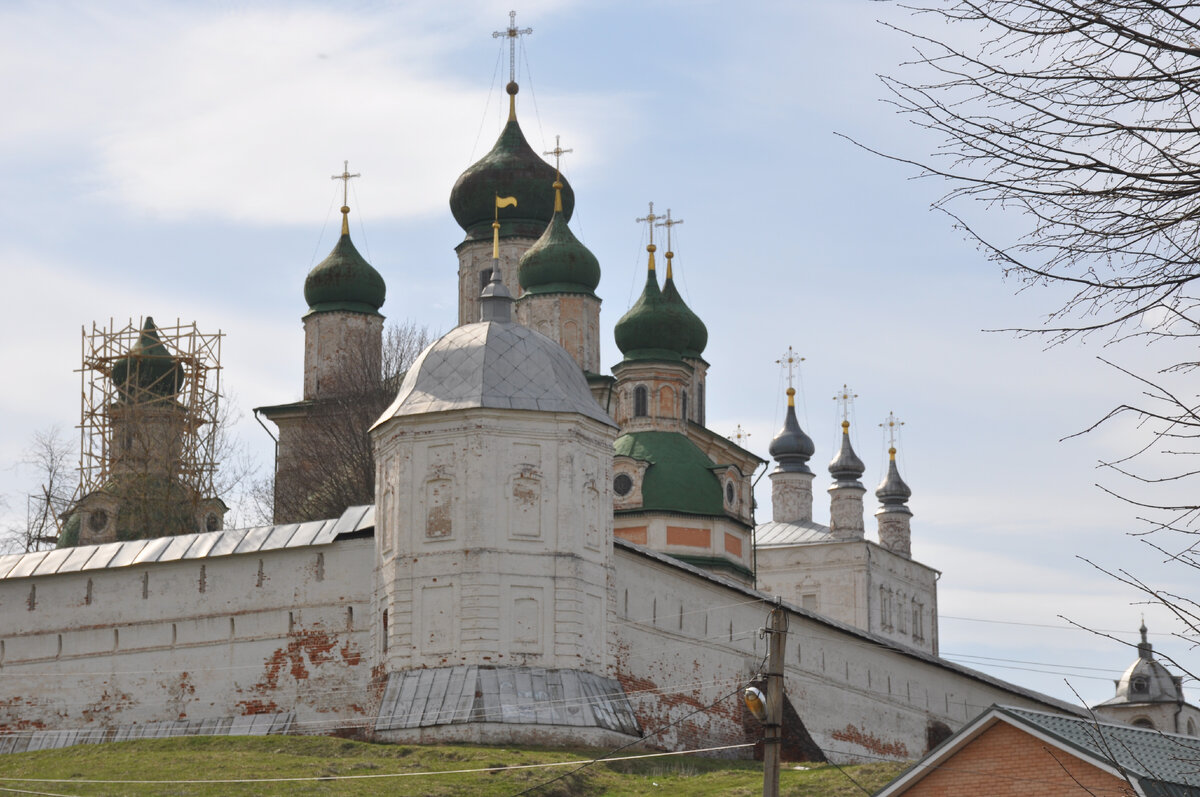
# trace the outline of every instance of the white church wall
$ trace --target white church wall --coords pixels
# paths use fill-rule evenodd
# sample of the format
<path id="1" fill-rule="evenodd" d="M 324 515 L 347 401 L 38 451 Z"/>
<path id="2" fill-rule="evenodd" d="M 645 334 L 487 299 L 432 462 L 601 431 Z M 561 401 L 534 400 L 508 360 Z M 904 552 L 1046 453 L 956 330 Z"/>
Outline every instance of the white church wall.
<path id="1" fill-rule="evenodd" d="M 0 580 L 0 733 L 41 729 L 107 728 L 152 721 L 215 718 L 295 711 L 295 731 L 321 733 L 357 727 L 372 708 L 369 618 L 373 545 L 370 539 L 352 539 L 331 544 Z"/>
<path id="2" fill-rule="evenodd" d="M 928 653 L 937 653 L 936 571 L 920 563 L 899 555 L 869 541 L 844 541 L 760 548 L 757 554 L 758 579 L 762 589 L 804 608 Z"/>
<path id="3" fill-rule="evenodd" d="M 377 490 L 383 510 L 376 517 L 380 570 L 377 615 L 388 612 L 387 671 L 466 664 L 576 668 L 601 673 L 608 667 L 609 650 L 604 640 L 608 616 L 607 589 L 611 556 L 612 428 L 575 415 L 525 411 L 476 409 L 399 418 L 376 432 Z"/>
<path id="4" fill-rule="evenodd" d="M 908 653 L 865 635 L 792 609 L 786 649 L 786 694 L 816 744 L 836 761 L 915 758 L 926 752 L 928 735 L 942 725 L 954 730 L 995 702 L 1046 710 L 1075 711 L 1072 707 L 966 671 L 917 653 Z M 648 735 L 731 692 L 762 668 L 766 647 L 758 632 L 765 622 L 771 596 L 698 576 L 695 572 L 618 542 L 615 573 L 617 673 Z M 646 742 L 669 750 L 746 741 L 740 699 L 736 694 Z"/>

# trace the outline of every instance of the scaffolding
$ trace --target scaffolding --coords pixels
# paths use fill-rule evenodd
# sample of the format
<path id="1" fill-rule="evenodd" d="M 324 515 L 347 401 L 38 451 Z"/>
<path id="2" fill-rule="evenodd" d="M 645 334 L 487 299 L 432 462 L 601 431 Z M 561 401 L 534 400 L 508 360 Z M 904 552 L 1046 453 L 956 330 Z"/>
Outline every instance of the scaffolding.
<path id="1" fill-rule="evenodd" d="M 132 393 L 153 393 L 153 403 L 159 407 L 168 406 L 182 415 L 177 446 L 177 462 L 172 462 L 171 479 L 196 498 L 213 496 L 215 475 L 219 456 L 220 355 L 222 332 L 202 333 L 194 323 L 184 324 L 177 319 L 174 325 L 155 325 L 156 336 L 178 368 L 170 367 L 170 378 L 136 386 Z M 128 375 L 153 357 L 143 357 L 136 350 L 150 316 L 118 328 L 111 318 L 107 328 L 92 323 L 91 329 L 82 327 L 81 403 L 79 483 L 73 503 L 106 486 L 114 478 L 114 465 L 119 461 L 119 445 L 114 439 L 114 421 L 122 412 L 128 423 L 128 407 L 139 403 L 139 395 L 132 395 Z"/>

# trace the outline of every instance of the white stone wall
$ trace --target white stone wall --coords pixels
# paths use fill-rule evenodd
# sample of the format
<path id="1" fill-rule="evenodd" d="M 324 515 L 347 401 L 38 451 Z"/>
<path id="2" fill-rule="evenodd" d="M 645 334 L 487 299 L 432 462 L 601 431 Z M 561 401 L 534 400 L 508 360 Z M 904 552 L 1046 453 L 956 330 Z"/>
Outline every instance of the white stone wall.
<path id="1" fill-rule="evenodd" d="M 765 623 L 771 597 L 697 576 L 619 545 L 616 550 L 617 673 L 638 714 L 648 745 L 667 749 L 746 742 L 740 697 L 735 694 L 657 736 L 653 732 L 733 692 L 762 667 L 767 647 L 757 632 Z M 881 645 L 867 637 L 791 610 L 785 657 L 785 692 L 814 740 L 834 761 L 912 759 L 926 752 L 926 733 L 933 722 L 956 729 L 995 702 L 1046 710 L 1072 710 L 1064 704 L 1006 687 L 983 676 L 973 677 L 957 668 Z"/>
<path id="2" fill-rule="evenodd" d="M 396 418 L 376 432 L 377 472 L 376 540 L 380 564 L 377 614 L 388 613 L 387 670 L 467 664 L 540 666 L 606 672 L 610 648 L 604 639 L 610 610 L 608 594 L 612 552 L 612 427 L 572 414 L 478 409 Z"/>
<path id="3" fill-rule="evenodd" d="M 518 322 L 558 342 L 586 372 L 599 373 L 600 330 L 599 321 L 600 300 L 591 296 L 580 294 L 557 293 L 549 294 L 525 295 L 515 304 L 515 317 Z"/>
<path id="4" fill-rule="evenodd" d="M 760 548 L 757 554 L 757 575 L 760 588 L 804 608 L 919 650 L 936 654 L 938 647 L 936 585 L 937 571 L 911 559 L 899 556 L 869 541 L 845 541 Z"/>
<path id="5" fill-rule="evenodd" d="M 830 499 L 830 529 L 838 539 L 863 539 L 865 535 L 864 518 L 864 502 L 865 488 L 858 486 L 839 486 L 835 484 L 828 488 Z"/>
<path id="6" fill-rule="evenodd" d="M 457 246 L 459 265 L 458 326 L 480 321 L 479 297 L 486 281 L 481 275 L 486 275 L 489 279 L 492 266 L 493 243 L 490 237 L 486 240 L 465 241 Z M 536 238 L 510 237 L 499 239 L 499 254 L 503 282 L 514 297 L 519 296 L 518 267 L 520 258 L 535 242 Z"/>
<path id="7" fill-rule="evenodd" d="M 214 718 L 296 710 L 296 732 L 322 733 L 361 728 L 372 710 L 369 634 L 373 545 L 370 540 L 349 540 L 331 544 L 0 581 L 0 733 L 42 729 L 106 728 L 149 721 Z"/>
<path id="8" fill-rule="evenodd" d="M 330 311 L 311 314 L 304 318 L 305 337 L 303 398 L 310 400 L 333 396 L 346 390 L 348 385 L 358 389 L 367 378 L 379 379 L 382 345 L 383 316 L 344 311 Z"/>
<path id="9" fill-rule="evenodd" d="M 788 523 L 804 523 L 812 521 L 813 494 L 812 490 L 813 474 L 797 472 L 774 471 L 769 476 L 772 488 L 772 518 L 775 522 Z"/>

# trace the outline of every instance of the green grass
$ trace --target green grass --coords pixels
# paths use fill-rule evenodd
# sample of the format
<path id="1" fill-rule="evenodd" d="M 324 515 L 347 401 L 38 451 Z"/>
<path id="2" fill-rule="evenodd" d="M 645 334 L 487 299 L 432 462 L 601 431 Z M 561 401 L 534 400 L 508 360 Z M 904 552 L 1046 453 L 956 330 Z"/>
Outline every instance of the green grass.
<path id="1" fill-rule="evenodd" d="M 469 795 L 507 797 L 576 768 L 566 767 L 403 777 L 328 779 L 342 776 L 385 775 L 572 761 L 599 755 L 598 751 L 456 745 L 428 746 L 372 744 L 322 737 L 193 737 L 145 740 L 0 756 L 0 789 L 78 797 L 106 795 L 228 796 L 253 795 Z M 761 763 L 687 756 L 644 759 L 596 764 L 534 792 L 539 797 L 666 795 L 727 796 L 762 794 Z M 815 765 L 803 772 L 786 768 L 781 775 L 781 793 L 790 797 L 838 797 L 864 794 L 833 766 Z M 871 793 L 902 771 L 904 764 L 880 763 L 843 768 Z M 172 783 L 96 784 L 86 780 L 164 780 Z M 221 779 L 257 779 L 256 783 L 182 783 Z M 325 778 L 293 782 L 262 782 L 270 778 Z M 67 782 L 36 782 L 40 778 Z"/>

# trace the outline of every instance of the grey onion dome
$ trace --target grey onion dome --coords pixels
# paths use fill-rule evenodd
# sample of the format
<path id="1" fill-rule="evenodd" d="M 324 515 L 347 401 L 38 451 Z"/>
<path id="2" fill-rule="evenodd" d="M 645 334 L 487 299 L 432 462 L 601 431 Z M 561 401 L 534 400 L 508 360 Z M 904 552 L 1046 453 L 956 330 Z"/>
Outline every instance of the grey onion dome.
<path id="1" fill-rule="evenodd" d="M 842 426 L 843 431 L 840 449 L 837 455 L 829 465 L 829 472 L 840 485 L 860 485 L 859 480 L 866 470 L 865 465 L 853 450 L 849 435 L 849 421 L 843 421 Z"/>
<path id="2" fill-rule="evenodd" d="M 887 474 L 874 493 L 885 510 L 898 511 L 909 511 L 905 505 L 912 494 L 911 490 L 900 476 L 895 460 L 896 448 L 889 448 L 889 466 Z"/>
<path id="3" fill-rule="evenodd" d="M 795 389 L 788 387 L 788 409 L 783 427 L 772 440 L 769 447 L 769 454 L 779 463 L 776 472 L 793 472 L 813 474 L 807 463 L 815 451 L 815 446 L 811 438 L 801 429 L 796 416 L 794 404 Z"/>

